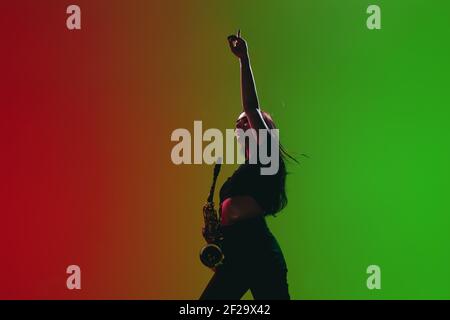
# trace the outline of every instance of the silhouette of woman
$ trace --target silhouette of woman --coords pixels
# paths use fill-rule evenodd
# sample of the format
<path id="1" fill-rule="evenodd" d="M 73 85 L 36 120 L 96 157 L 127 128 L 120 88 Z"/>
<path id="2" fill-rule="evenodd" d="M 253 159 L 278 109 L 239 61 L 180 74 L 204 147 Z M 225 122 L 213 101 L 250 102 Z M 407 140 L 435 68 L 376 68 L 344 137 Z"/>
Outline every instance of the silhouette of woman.
<path id="1" fill-rule="evenodd" d="M 261 164 L 259 160 L 255 163 L 249 160 L 252 155 L 247 145 L 238 136 L 238 141 L 244 145 L 246 160 L 223 185 L 220 191 L 221 230 L 224 237 L 222 248 L 225 258 L 223 264 L 219 265 L 200 298 L 201 300 L 240 299 L 250 289 L 255 299 L 290 299 L 287 280 L 287 267 L 283 254 L 277 241 L 269 229 L 265 219 L 266 215 L 274 215 L 285 207 L 287 203 L 285 188 L 286 172 L 285 160 L 287 156 L 292 159 L 279 144 L 279 168 L 277 173 L 273 175 L 261 175 Z M 242 99 L 243 111 L 239 116 L 236 122 L 236 128 L 245 131 L 249 129 L 274 129 L 275 125 L 270 115 L 260 110 L 249 58 L 246 41 L 241 37 L 239 30 L 237 34 L 228 37 L 230 50 L 240 59 Z M 259 146 L 262 140 L 255 137 Z"/>

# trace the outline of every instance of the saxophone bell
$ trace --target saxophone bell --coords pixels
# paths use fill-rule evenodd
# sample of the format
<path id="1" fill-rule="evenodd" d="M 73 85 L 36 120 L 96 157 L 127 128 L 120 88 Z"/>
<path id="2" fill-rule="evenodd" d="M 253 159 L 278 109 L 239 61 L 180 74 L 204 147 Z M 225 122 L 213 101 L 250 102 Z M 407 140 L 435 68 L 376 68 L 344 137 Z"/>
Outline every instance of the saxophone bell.
<path id="1" fill-rule="evenodd" d="M 204 222 L 205 226 L 203 229 L 202 233 L 207 243 L 200 251 L 200 260 L 206 267 L 210 268 L 214 268 L 221 264 L 224 258 L 223 253 L 221 249 L 221 244 L 223 237 L 220 228 L 220 223 L 219 218 L 215 209 L 213 202 L 207 202 L 203 208 Z"/>
<path id="2" fill-rule="evenodd" d="M 218 245 L 211 243 L 203 247 L 200 252 L 200 259 L 203 264 L 207 267 L 210 268 L 215 268 L 221 264 L 224 258 L 224 257 L 223 253 L 221 249 Z"/>

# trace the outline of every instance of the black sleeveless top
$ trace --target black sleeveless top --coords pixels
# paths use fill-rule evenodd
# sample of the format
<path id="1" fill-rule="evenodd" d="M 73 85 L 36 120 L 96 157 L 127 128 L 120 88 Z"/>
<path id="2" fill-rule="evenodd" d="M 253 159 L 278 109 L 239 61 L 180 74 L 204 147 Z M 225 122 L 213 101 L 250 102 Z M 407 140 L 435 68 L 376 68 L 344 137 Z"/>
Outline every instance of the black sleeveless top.
<path id="1" fill-rule="evenodd" d="M 260 163 L 256 164 L 251 164 L 247 161 L 243 164 L 234 172 L 232 176 L 228 178 L 222 186 L 220 192 L 220 205 L 227 198 L 235 196 L 250 196 L 264 209 L 264 215 L 274 214 L 278 209 L 281 194 L 280 186 L 283 178 L 282 173 L 284 164 L 280 157 L 278 172 L 274 175 L 261 175 L 261 167 L 264 167 Z"/>

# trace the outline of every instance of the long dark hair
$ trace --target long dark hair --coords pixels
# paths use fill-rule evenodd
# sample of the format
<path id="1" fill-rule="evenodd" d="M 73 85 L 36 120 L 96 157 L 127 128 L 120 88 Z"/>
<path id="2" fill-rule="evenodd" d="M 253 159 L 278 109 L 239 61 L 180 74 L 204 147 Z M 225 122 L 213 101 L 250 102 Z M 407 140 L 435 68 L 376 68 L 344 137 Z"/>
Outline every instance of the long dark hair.
<path id="1" fill-rule="evenodd" d="M 288 203 L 288 200 L 286 190 L 286 179 L 288 172 L 286 166 L 286 161 L 292 161 L 299 164 L 296 158 L 289 154 L 279 141 L 279 167 L 277 175 L 276 173 L 277 178 L 274 187 L 275 191 L 275 195 L 273 204 L 269 214 L 275 215 L 286 207 Z M 271 116 L 267 112 L 261 111 L 263 117 L 269 129 L 277 129 L 277 128 Z"/>

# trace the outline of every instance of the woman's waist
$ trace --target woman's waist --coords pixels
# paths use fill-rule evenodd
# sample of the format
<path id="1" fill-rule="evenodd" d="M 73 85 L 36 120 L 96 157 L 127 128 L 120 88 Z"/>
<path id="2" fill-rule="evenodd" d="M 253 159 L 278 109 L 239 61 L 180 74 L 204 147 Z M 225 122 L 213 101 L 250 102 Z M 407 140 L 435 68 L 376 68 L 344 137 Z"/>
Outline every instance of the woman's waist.
<path id="1" fill-rule="evenodd" d="M 221 226 L 223 236 L 222 249 L 224 250 L 225 256 L 234 257 L 240 257 L 243 259 L 274 259 L 277 261 L 284 261 L 282 252 L 278 242 L 268 227 L 264 217 L 259 217 L 241 221 L 229 226 Z"/>
<path id="2" fill-rule="evenodd" d="M 269 236 L 272 237 L 272 234 L 269 229 L 266 221 L 264 216 L 258 216 L 256 217 L 240 220 L 230 225 L 221 225 L 221 229 L 224 237 L 228 239 L 233 238 L 257 238 L 262 236 L 267 237 Z"/>

